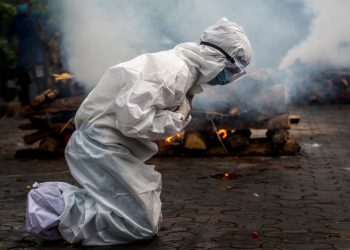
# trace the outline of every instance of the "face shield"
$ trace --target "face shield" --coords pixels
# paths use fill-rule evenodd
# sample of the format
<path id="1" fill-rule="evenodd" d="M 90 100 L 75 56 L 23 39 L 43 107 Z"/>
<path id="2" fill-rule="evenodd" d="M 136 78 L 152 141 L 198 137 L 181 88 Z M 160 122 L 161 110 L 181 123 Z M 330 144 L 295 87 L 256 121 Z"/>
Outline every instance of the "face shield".
<path id="1" fill-rule="evenodd" d="M 219 47 L 211 43 L 202 41 L 201 40 L 200 44 L 209 46 L 214 48 L 218 50 L 227 58 L 227 62 L 225 66 L 225 68 L 223 72 L 225 72 L 225 80 L 226 84 L 233 82 L 241 77 L 246 74 L 245 67 L 239 59 L 231 57 L 231 56 L 222 49 Z M 225 84 L 221 84 L 219 85 L 223 85 Z"/>
<path id="2" fill-rule="evenodd" d="M 225 67 L 229 73 L 228 75 L 230 83 L 235 81 L 241 77 L 246 74 L 245 68 L 243 64 L 239 62 L 240 61 L 236 58 L 233 58 L 235 63 L 230 62 L 226 64 L 226 67 Z"/>

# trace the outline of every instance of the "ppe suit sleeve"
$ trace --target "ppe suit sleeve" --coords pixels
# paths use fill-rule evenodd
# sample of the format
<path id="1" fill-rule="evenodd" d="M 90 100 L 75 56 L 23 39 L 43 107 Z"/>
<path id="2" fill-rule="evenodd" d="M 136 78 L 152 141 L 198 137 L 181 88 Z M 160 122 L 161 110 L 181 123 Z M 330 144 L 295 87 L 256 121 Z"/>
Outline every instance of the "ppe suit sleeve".
<path id="1" fill-rule="evenodd" d="M 116 126 L 123 134 L 129 137 L 151 139 L 163 139 L 173 135 L 183 129 L 186 124 L 190 121 L 191 117 L 189 117 L 183 122 L 183 115 L 175 111 L 185 98 L 186 94 L 187 77 L 182 74 L 178 75 L 173 72 L 164 72 L 134 76 L 135 79 L 121 89 L 116 99 Z"/>

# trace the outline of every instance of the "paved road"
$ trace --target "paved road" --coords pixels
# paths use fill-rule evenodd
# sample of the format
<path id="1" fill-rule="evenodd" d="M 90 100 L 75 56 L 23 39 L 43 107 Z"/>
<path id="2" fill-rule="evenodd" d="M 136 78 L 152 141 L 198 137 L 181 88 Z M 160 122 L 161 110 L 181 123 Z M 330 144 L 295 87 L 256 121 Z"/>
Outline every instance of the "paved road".
<path id="1" fill-rule="evenodd" d="M 148 242 L 119 247 L 85 248 L 86 249 L 308 249 L 350 249 L 350 115 L 350 106 L 320 107 L 298 108 L 293 111 L 302 115 L 302 122 L 293 128 L 293 133 L 303 147 L 299 156 L 263 157 L 157 158 L 151 160 L 163 175 L 163 220 L 160 232 L 156 238 Z M 25 231 L 24 221 L 27 186 L 36 181 L 56 180 L 73 182 L 66 167 L 64 159 L 54 160 L 16 160 L 13 156 L 15 149 L 23 146 L 20 138 L 24 133 L 15 128 L 22 120 L 7 119 L 0 121 L 1 132 L 0 137 L 0 187 L 0 249 L 71 249 L 84 247 L 61 242 L 51 243 L 43 243 L 29 236 Z M 225 172 L 233 173 L 234 178 L 225 180 L 210 177 Z M 251 232 L 256 232 L 257 238 L 252 237 Z"/>

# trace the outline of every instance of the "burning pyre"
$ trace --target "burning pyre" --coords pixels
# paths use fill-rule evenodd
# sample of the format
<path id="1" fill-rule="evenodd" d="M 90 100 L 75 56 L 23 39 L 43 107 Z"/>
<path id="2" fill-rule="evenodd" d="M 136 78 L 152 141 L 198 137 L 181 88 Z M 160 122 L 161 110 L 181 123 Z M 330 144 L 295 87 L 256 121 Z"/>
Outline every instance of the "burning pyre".
<path id="1" fill-rule="evenodd" d="M 192 120 L 185 130 L 165 139 L 157 142 L 159 149 L 159 155 L 187 154 L 214 155 L 230 154 L 235 155 L 259 155 L 282 154 L 294 154 L 301 149 L 289 133 L 290 123 L 289 113 L 284 104 L 284 89 L 279 85 L 263 86 L 260 81 L 255 81 L 259 84 L 255 88 L 260 91 L 255 97 L 254 101 L 258 103 L 259 109 L 243 105 L 242 99 L 233 90 L 232 95 L 233 100 L 225 100 L 226 105 L 223 109 L 213 110 L 194 109 L 191 114 Z M 39 140 L 39 145 L 35 152 L 22 150 L 17 152 L 17 157 L 45 157 L 53 155 L 62 155 L 65 145 L 75 128 L 73 122 L 75 113 L 85 97 L 83 89 L 76 84 L 72 75 L 67 73 L 63 74 L 53 75 L 55 82 L 53 86 L 36 97 L 31 104 L 32 109 L 29 118 L 30 123 L 21 125 L 21 129 L 35 129 L 36 131 L 23 137 L 26 144 L 33 144 Z M 266 129 L 266 138 L 252 138 L 251 129 Z M 241 101 L 238 105 L 234 100 Z M 250 86 L 254 87 L 253 81 Z M 295 116 L 294 121 L 299 119 Z M 222 98 L 218 98 L 222 103 Z"/>
<path id="2" fill-rule="evenodd" d="M 267 155 L 280 154 L 293 155 L 300 151 L 300 147 L 297 142 L 293 139 L 289 132 L 291 123 L 296 123 L 300 120 L 300 116 L 290 116 L 289 112 L 286 105 L 284 96 L 285 90 L 283 85 L 279 84 L 271 84 L 271 79 L 265 78 L 263 80 L 250 77 L 243 89 L 234 88 L 229 95 L 225 94 L 225 97 L 230 96 L 224 100 L 219 96 L 211 95 L 220 102 L 215 110 L 192 109 L 192 120 L 184 132 L 180 133 L 168 138 L 164 141 L 158 141 L 159 151 L 160 155 L 196 154 L 203 155 Z M 252 130 L 264 130 L 266 136 L 258 138 L 252 137 Z M 254 97 L 247 99 L 247 92 L 254 93 Z"/>
<path id="3" fill-rule="evenodd" d="M 300 79 L 296 80 L 290 94 L 291 96 L 291 102 L 294 104 L 303 105 L 307 104 L 316 105 L 339 104 L 350 104 L 350 70 L 313 70 L 312 73 L 307 75 L 300 73 L 301 76 Z M 298 75 L 298 72 L 294 73 Z"/>
<path id="4" fill-rule="evenodd" d="M 23 137 L 25 144 L 30 145 L 39 142 L 38 147 L 34 149 L 17 150 L 16 156 L 20 158 L 29 158 L 33 157 L 38 158 L 42 158 L 62 155 L 66 144 L 75 128 L 73 120 L 74 120 L 75 113 L 85 97 L 84 90 L 74 80 L 72 75 L 68 73 L 63 73 L 61 74 L 53 74 L 52 77 L 54 82 L 51 87 L 34 98 L 31 102 L 29 113 L 28 112 L 29 123 L 20 125 L 20 128 L 26 130 L 35 130 L 35 131 Z"/>

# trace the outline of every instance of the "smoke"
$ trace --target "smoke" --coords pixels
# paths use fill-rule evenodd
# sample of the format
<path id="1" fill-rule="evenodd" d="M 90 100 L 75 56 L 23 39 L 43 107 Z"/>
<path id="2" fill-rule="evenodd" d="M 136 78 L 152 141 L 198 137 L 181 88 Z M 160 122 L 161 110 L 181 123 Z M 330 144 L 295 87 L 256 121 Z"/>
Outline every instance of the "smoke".
<path id="1" fill-rule="evenodd" d="M 243 1 L 233 0 L 135 0 L 131 1 L 127 0 L 50 0 L 53 21 L 62 35 L 62 48 L 65 67 L 89 90 L 93 88 L 107 68 L 113 65 L 130 59 L 142 53 L 159 51 L 173 48 L 178 43 L 198 41 L 203 30 L 214 23 L 222 17 L 226 17 L 244 27 L 253 48 L 253 60 L 247 69 L 247 73 L 261 69 L 266 69 L 270 72 L 279 72 L 270 76 L 271 81 L 284 84 L 288 89 L 288 95 L 300 96 L 299 89 L 309 89 L 304 80 L 312 70 L 329 67 L 350 66 L 350 29 L 348 25 L 350 17 L 347 12 L 350 7 L 350 0 L 247 0 Z M 200 95 L 194 101 L 197 106 L 208 108 L 216 106 L 222 106 L 222 100 L 232 100 L 232 88 L 237 88 L 242 95 L 241 99 L 250 101 L 252 96 L 257 96 L 255 88 L 251 88 L 251 80 L 244 79 L 233 86 L 217 87 Z M 295 75 L 288 75 L 284 74 L 287 68 L 289 72 Z M 248 101 L 252 106 L 255 102 Z"/>
<path id="2" fill-rule="evenodd" d="M 203 30 L 224 16 L 238 23 L 244 27 L 253 47 L 253 60 L 248 70 L 259 68 L 276 68 L 287 51 L 307 35 L 310 16 L 306 13 L 302 2 L 289 0 L 248 0 L 244 1 L 222 0 L 218 1 L 208 0 L 151 0 L 147 1 L 137 0 L 73 0 L 51 0 L 50 4 L 52 17 L 62 35 L 62 44 L 65 66 L 70 71 L 91 90 L 107 68 L 118 63 L 132 58 L 141 53 L 170 49 L 179 43 L 191 41 L 198 41 Z"/>
<path id="3" fill-rule="evenodd" d="M 290 50 L 282 60 L 280 65 L 280 69 L 286 69 L 297 61 L 309 65 L 316 65 L 326 67 L 348 67 L 350 64 L 350 25 L 349 27 L 350 19 L 349 11 L 350 7 L 350 1 L 346 0 L 305 0 L 305 6 L 306 10 L 314 15 L 310 28 L 310 32 L 307 37 Z"/>
<path id="4" fill-rule="evenodd" d="M 52 9 L 60 11 L 54 13 L 55 19 L 61 24 L 58 28 L 63 35 L 62 44 L 64 63 L 69 70 L 76 75 L 78 80 L 88 85 L 90 88 L 94 86 L 106 68 L 121 61 L 128 59 L 136 55 L 137 50 L 132 47 L 142 44 L 142 39 L 145 37 L 144 30 L 138 27 L 138 23 L 132 17 L 136 15 L 132 8 L 128 8 L 124 1 L 119 1 L 120 8 L 109 8 L 112 1 L 70 0 L 65 0 L 61 1 L 52 1 Z"/>

